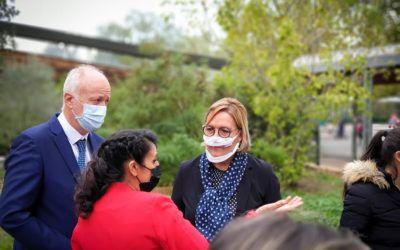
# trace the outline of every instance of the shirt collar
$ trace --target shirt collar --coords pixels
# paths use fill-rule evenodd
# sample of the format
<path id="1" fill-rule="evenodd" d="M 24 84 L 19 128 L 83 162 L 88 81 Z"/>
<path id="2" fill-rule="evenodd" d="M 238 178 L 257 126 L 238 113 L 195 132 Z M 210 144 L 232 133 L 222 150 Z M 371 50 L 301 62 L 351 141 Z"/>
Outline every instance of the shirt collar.
<path id="1" fill-rule="evenodd" d="M 59 121 L 67 137 L 70 144 L 74 144 L 78 141 L 82 139 L 83 139 L 87 140 L 88 134 L 82 135 L 74 128 L 71 125 L 67 120 L 63 112 L 58 116 L 58 121 Z"/>

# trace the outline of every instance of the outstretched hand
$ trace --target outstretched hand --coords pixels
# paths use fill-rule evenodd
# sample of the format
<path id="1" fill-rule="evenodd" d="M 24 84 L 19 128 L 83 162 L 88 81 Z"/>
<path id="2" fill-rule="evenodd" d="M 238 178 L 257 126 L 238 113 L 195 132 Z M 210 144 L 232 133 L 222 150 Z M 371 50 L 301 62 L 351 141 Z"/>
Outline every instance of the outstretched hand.
<path id="1" fill-rule="evenodd" d="M 279 212 L 286 213 L 294 210 L 301 206 L 302 206 L 303 202 L 301 197 L 297 196 L 293 197 L 289 196 L 284 199 L 278 201 L 274 203 L 270 203 L 262 206 L 256 209 L 255 211 L 257 214 L 261 214 L 267 212 Z"/>

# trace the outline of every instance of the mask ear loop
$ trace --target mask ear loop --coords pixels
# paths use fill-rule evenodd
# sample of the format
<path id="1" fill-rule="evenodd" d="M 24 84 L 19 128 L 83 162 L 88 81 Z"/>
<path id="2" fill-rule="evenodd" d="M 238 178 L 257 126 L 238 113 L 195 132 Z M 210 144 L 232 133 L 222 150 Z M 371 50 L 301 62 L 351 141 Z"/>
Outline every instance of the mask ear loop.
<path id="1" fill-rule="evenodd" d="M 146 168 L 146 169 L 151 171 L 151 170 L 147 168 L 147 167 L 143 165 L 138 163 L 135 161 L 137 164 L 138 166 L 139 164 L 141 168 L 142 167 Z M 139 175 L 136 176 L 136 177 L 140 184 L 143 183 L 145 182 L 143 182 L 139 179 Z"/>
<path id="2" fill-rule="evenodd" d="M 239 136 L 240 133 L 241 138 L 239 142 L 238 141 L 239 144 L 239 148 L 238 146 L 237 152 L 240 152 L 241 145 L 243 140 L 242 133 L 242 129 L 238 129 L 239 131 L 239 132 L 236 136 L 236 137 Z"/>
<path id="3" fill-rule="evenodd" d="M 71 109 L 73 116 L 74 114 L 75 119 L 77 119 L 82 118 L 84 110 L 82 110 L 82 115 L 79 116 L 78 114 L 77 116 L 73 109 L 72 107 Z M 71 94 L 73 97 L 74 98 L 83 106 L 81 107 L 84 107 L 83 103 L 80 101 L 78 97 L 77 97 L 73 94 Z"/>

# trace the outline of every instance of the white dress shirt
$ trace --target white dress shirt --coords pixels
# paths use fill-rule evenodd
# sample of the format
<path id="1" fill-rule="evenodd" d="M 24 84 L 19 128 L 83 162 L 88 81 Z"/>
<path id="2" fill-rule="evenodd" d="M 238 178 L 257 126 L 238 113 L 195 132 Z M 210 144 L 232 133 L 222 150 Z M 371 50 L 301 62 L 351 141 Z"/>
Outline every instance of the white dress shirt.
<path id="1" fill-rule="evenodd" d="M 58 121 L 59 121 L 65 133 L 72 148 L 75 157 L 78 162 L 79 152 L 78 147 L 76 143 L 80 140 L 85 139 L 86 141 L 85 165 L 90 161 L 91 157 L 89 149 L 88 140 L 88 133 L 84 135 L 82 135 L 74 128 L 70 125 L 65 116 L 62 112 L 58 117 Z"/>

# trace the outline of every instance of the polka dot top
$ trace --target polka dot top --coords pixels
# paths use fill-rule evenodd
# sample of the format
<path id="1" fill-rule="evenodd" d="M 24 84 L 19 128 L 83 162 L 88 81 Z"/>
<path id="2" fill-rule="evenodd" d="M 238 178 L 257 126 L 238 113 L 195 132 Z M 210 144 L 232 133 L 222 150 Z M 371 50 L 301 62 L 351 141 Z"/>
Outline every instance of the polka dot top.
<path id="1" fill-rule="evenodd" d="M 225 173 L 225 171 L 220 170 L 215 167 L 214 165 L 210 164 L 210 168 L 211 176 L 212 187 L 214 188 L 218 187 L 218 186 L 221 182 Z M 235 214 L 236 214 L 237 202 L 237 189 L 231 198 L 230 198 L 228 202 L 228 206 L 232 213 Z"/>

